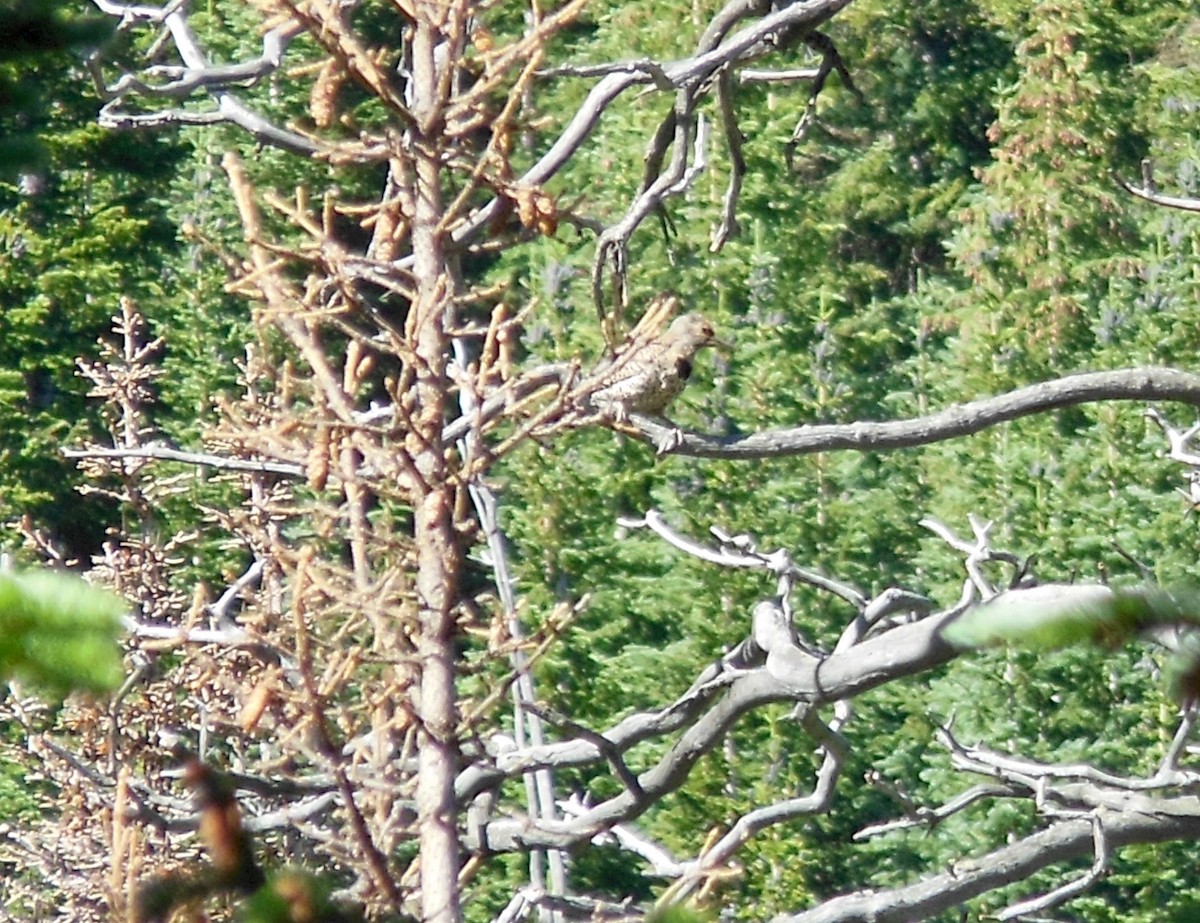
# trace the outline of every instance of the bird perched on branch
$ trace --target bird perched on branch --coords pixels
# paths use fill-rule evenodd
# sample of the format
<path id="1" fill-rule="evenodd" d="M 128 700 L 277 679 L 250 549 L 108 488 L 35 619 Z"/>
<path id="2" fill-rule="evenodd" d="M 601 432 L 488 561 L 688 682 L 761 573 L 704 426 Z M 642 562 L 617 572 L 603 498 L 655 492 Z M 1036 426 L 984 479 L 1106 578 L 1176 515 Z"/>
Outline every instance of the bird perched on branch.
<path id="1" fill-rule="evenodd" d="M 675 318 L 668 326 L 666 322 L 681 306 L 678 297 L 669 292 L 657 297 L 621 347 L 582 382 L 581 388 L 596 409 L 620 422 L 627 420 L 630 413 L 660 416 L 683 390 L 692 373 L 696 354 L 705 347 L 727 347 L 717 337 L 712 323 L 698 313 L 688 313 Z"/>

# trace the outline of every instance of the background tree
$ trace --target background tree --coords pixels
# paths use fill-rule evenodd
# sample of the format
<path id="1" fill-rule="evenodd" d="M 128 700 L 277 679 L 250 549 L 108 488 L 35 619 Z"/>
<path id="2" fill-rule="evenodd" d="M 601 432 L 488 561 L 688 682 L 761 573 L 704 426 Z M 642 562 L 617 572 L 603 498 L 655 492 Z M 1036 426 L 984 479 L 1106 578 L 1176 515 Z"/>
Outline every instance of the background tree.
<path id="1" fill-rule="evenodd" d="M 746 918 L 901 919 L 1040 913 L 1070 897 L 1089 919 L 1184 919 L 1197 898 L 1183 844 L 1197 832 L 1185 751 L 1192 730 L 1146 665 L 1146 648 L 959 654 L 939 632 L 966 607 L 1036 582 L 1181 580 L 1193 559 L 1163 442 L 1185 466 L 1196 463 L 1173 410 L 1145 422 L 1139 401 L 1199 403 L 1200 381 L 1188 373 L 1196 228 L 1119 190 L 1150 155 L 1181 198 L 1194 192 L 1195 17 L 1186 4 L 923 4 L 899 14 L 872 1 L 710 6 L 261 3 L 154 7 L 101 1 L 119 35 L 89 60 L 103 103 L 99 122 L 129 140 L 179 125 L 190 149 L 145 147 L 139 160 L 163 172 L 143 208 L 177 222 L 180 237 L 116 261 L 150 280 L 117 284 L 102 303 L 116 334 L 83 372 L 108 412 L 109 439 L 69 451 L 120 514 L 90 569 L 131 599 L 129 680 L 112 701 L 47 711 L 15 690 L 4 707 L 9 738 L 43 764 L 42 815 L 6 841 L 7 905 L 20 917 L 52 906 L 79 920 L 136 906 L 141 881 L 189 866 L 196 814 L 176 789 L 176 745 L 231 773 L 253 845 L 269 868 L 286 855 L 376 917 L 628 916 L 690 900 Z M 670 427 L 636 418 L 633 439 L 597 425 L 580 382 L 662 287 L 675 287 L 737 341 L 732 357 L 699 362 L 698 384 L 670 414 L 687 429 L 672 458 L 654 458 Z M 53 550 L 53 520 L 29 535 Z M 60 363 L 79 350 L 55 338 Z"/>
<path id="2" fill-rule="evenodd" d="M 89 411 L 74 359 L 92 349 L 97 337 L 107 329 L 119 293 L 141 296 L 155 289 L 164 251 L 173 248 L 174 230 L 148 193 L 149 185 L 167 177 L 177 160 L 166 143 L 157 157 L 132 156 L 154 147 L 154 140 L 106 132 L 94 123 L 97 100 L 83 81 L 80 57 L 112 34 L 108 18 L 65 9 L 63 4 L 25 1 L 0 6 L 0 117 L 5 141 L 0 147 L 0 198 L 5 246 L 0 261 L 0 290 L 6 307 L 2 320 L 2 451 L 6 460 L 0 482 L 6 533 L 12 539 L 22 514 L 36 527 L 51 527 L 54 540 L 68 556 L 87 556 L 102 538 L 105 519 L 115 514 L 95 497 L 80 501 L 76 471 L 57 452 L 62 444 L 87 437 L 99 421 Z"/>

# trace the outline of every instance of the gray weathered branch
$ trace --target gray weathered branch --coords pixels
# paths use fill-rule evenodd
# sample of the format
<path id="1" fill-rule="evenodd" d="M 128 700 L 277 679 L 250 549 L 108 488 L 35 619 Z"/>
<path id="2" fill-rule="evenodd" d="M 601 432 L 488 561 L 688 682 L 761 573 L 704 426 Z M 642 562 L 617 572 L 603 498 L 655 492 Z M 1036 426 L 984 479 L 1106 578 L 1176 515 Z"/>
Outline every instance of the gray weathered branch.
<path id="1" fill-rule="evenodd" d="M 655 734 L 681 729 L 682 733 L 665 755 L 638 778 L 638 792 L 626 790 L 574 817 L 555 822 L 530 823 L 529 818 L 501 818 L 486 826 L 486 846 L 496 851 L 509 851 L 532 847 L 570 846 L 610 829 L 615 824 L 635 818 L 684 781 L 697 759 L 720 744 L 731 725 L 747 712 L 771 702 L 792 701 L 818 707 L 852 697 L 901 677 L 917 674 L 951 659 L 956 653 L 939 635 L 947 617 L 939 616 L 898 627 L 821 660 L 796 645 L 792 632 L 756 628 L 760 619 L 778 626 L 787 619 L 774 604 L 763 602 L 755 610 L 755 639 L 768 650 L 765 667 L 744 672 L 725 687 L 722 695 L 696 696 L 682 707 L 629 717 L 603 735 L 618 753 Z M 458 797 L 463 800 L 536 766 L 580 766 L 606 757 L 594 741 L 575 739 L 514 753 L 492 768 L 473 766 L 459 776 Z"/>
<path id="2" fill-rule="evenodd" d="M 1078 818 L 1061 822 L 980 857 L 957 862 L 948 871 L 899 888 L 876 891 L 863 891 L 832 898 L 811 910 L 776 916 L 773 923 L 907 923 L 934 917 L 988 891 L 1018 882 L 1049 866 L 1091 854 L 1094 848 L 1094 828 L 1091 818 Z M 1147 800 L 1141 809 L 1104 814 L 1106 842 L 1111 849 L 1176 840 L 1192 840 L 1200 835 L 1200 800 L 1193 796 Z"/>
<path id="3" fill-rule="evenodd" d="M 277 71 L 290 41 L 299 33 L 299 27 L 292 23 L 269 30 L 264 36 L 262 55 L 250 61 L 219 65 L 211 63 L 187 21 L 187 5 L 174 0 L 159 7 L 92 0 L 100 11 L 119 18 L 122 29 L 139 22 L 166 27 L 183 64 L 149 67 L 142 75 L 124 74 L 112 86 L 106 85 L 96 59 L 90 63 L 98 91 L 107 101 L 100 114 L 100 125 L 116 128 L 143 127 L 162 124 L 205 124 L 222 121 L 236 125 L 260 142 L 304 156 L 312 156 L 322 149 L 309 137 L 277 125 L 242 102 L 228 87 L 259 80 Z M 128 112 L 120 106 L 133 93 L 146 97 L 184 98 L 201 88 L 215 104 L 215 110 L 195 111 L 179 108 L 147 113 Z"/>
<path id="4" fill-rule="evenodd" d="M 1191 212 L 1200 212 L 1200 198 L 1171 196 L 1162 193 L 1157 190 L 1147 174 L 1143 184 L 1139 186 L 1129 182 L 1120 177 L 1116 177 L 1118 184 L 1129 193 L 1134 196 L 1155 205 Z"/>
<path id="5" fill-rule="evenodd" d="M 1166 367 L 1142 367 L 1108 371 L 1081 373 L 1024 387 L 1002 395 L 967 402 L 916 419 L 881 422 L 863 421 L 844 424 L 814 424 L 725 437 L 717 437 L 684 431 L 671 453 L 696 457 L 735 459 L 755 459 L 799 455 L 836 450 L 883 452 L 930 444 L 967 435 L 1026 416 L 1071 406 L 1102 401 L 1176 401 L 1200 408 L 1200 375 Z M 649 443 L 659 445 L 672 429 L 649 417 L 630 415 Z"/>

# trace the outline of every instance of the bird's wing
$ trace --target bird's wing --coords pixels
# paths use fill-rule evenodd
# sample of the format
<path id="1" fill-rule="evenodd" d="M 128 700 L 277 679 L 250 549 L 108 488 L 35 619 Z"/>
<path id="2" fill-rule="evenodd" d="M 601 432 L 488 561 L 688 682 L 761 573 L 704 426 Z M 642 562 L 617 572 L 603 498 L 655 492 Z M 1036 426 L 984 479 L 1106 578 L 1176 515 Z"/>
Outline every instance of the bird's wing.
<path id="1" fill-rule="evenodd" d="M 601 360 L 593 371 L 581 382 L 580 389 L 583 393 L 594 394 L 607 391 L 644 373 L 644 362 L 661 349 L 664 334 L 669 323 L 680 308 L 679 298 L 673 292 L 663 292 L 653 298 L 636 325 L 612 353 Z"/>
<path id="2" fill-rule="evenodd" d="M 627 336 L 627 342 L 636 343 L 655 339 L 661 336 L 678 311 L 681 301 L 675 293 L 667 291 L 658 294 L 653 298 L 642 316 Z"/>
<path id="3" fill-rule="evenodd" d="M 654 297 L 640 319 L 621 342 L 615 345 L 611 354 L 605 357 L 598 363 L 594 373 L 589 376 L 592 380 L 622 378 L 622 369 L 648 345 L 660 340 L 666 328 L 680 307 L 680 299 L 672 292 L 663 292 Z"/>

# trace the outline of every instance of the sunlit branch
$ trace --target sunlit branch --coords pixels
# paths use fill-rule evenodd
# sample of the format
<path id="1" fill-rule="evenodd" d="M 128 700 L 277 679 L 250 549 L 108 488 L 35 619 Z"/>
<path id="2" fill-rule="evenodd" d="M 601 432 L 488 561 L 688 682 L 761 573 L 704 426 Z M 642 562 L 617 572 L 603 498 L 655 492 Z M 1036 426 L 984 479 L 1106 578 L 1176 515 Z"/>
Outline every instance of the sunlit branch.
<path id="1" fill-rule="evenodd" d="M 835 704 L 835 719 L 828 725 L 824 724 L 810 708 L 801 719 L 805 728 L 819 744 L 823 755 L 812 792 L 807 795 L 784 800 L 748 812 L 739 817 L 726 834 L 705 850 L 696 861 L 688 864 L 687 872 L 660 898 L 659 906 L 681 903 L 725 865 L 738 850 L 764 829 L 799 818 L 825 812 L 833 800 L 834 790 L 844 762 L 849 756 L 849 745 L 839 732 L 849 719 L 851 707 L 845 701 Z"/>
<path id="2" fill-rule="evenodd" d="M 991 890 L 1024 880 L 1044 868 L 1090 854 L 1095 850 L 1094 825 L 1089 817 L 1064 821 L 979 857 L 956 861 L 948 871 L 899 888 L 858 892 L 835 897 L 810 910 L 777 916 L 773 923 L 864 923 L 874 920 L 917 920 L 931 918 Z M 1148 799 L 1144 810 L 1108 814 L 1105 821 L 1108 848 L 1194 838 L 1200 835 L 1200 803 L 1194 796 L 1169 799 Z"/>
<path id="3" fill-rule="evenodd" d="M 518 183 L 541 185 L 556 175 L 571 159 L 597 126 L 608 107 L 628 89 L 636 85 L 652 84 L 661 89 L 681 90 L 699 86 L 709 80 L 723 67 L 751 60 L 776 47 L 772 42 L 783 36 L 818 26 L 848 4 L 851 0 L 809 0 L 782 6 L 726 38 L 726 32 L 737 22 L 761 11 L 763 4 L 731 0 L 714 18 L 706 35 L 699 43 L 700 52 L 691 57 L 659 65 L 643 60 L 610 71 L 592 88 L 567 125 L 541 158 L 519 178 Z M 455 241 L 467 242 L 489 225 L 501 203 L 494 199 L 453 231 Z"/>
<path id="4" fill-rule="evenodd" d="M 762 431 L 753 434 L 715 437 L 684 430 L 671 453 L 696 457 L 734 459 L 756 459 L 800 455 L 837 450 L 881 452 L 931 444 L 969 435 L 1018 418 L 1071 406 L 1104 401 L 1176 401 L 1200 408 L 1200 375 L 1166 367 L 1145 367 L 1082 373 L 1024 387 L 1002 395 L 963 403 L 923 417 L 885 422 L 863 421 L 841 424 L 816 424 Z M 668 427 L 650 417 L 630 415 L 649 443 L 657 445 L 671 432 Z"/>
<path id="5" fill-rule="evenodd" d="M 159 123 L 199 124 L 222 121 L 236 125 L 261 142 L 304 156 L 312 156 L 322 149 L 313 140 L 297 132 L 278 126 L 240 101 L 226 86 L 257 80 L 277 70 L 288 44 L 299 32 L 293 24 L 272 29 L 264 35 L 262 56 L 254 60 L 231 65 L 213 65 L 208 58 L 187 21 L 187 4 L 172 2 L 160 8 L 93 0 L 101 11 L 121 18 L 123 27 L 140 20 L 163 25 L 169 32 L 183 63 L 182 67 L 156 65 L 145 72 L 145 79 L 126 74 L 111 86 L 106 86 L 98 66 L 93 63 L 92 72 L 100 93 L 107 101 L 100 115 L 100 124 L 112 127 L 144 126 L 151 119 Z M 161 96 L 179 98 L 197 90 L 202 88 L 216 104 L 216 111 L 195 113 L 183 108 L 154 113 L 128 113 L 119 108 L 120 102 L 132 92 L 151 97 Z M 166 82 L 155 82 L 161 76 Z"/>
<path id="6" fill-rule="evenodd" d="M 1107 870 L 1110 857 L 1110 850 L 1102 816 L 1092 815 L 1090 819 L 1093 826 L 1094 859 L 1092 867 L 1083 875 L 1045 894 L 1011 905 L 996 915 L 996 919 L 1003 921 L 1024 918 L 1031 914 L 1043 911 L 1059 905 L 1083 893 L 1099 880 Z"/>
<path id="7" fill-rule="evenodd" d="M 636 817 L 664 795 L 683 784 L 696 760 L 721 742 L 734 721 L 742 715 L 769 702 L 790 701 L 814 706 L 848 699 L 878 685 L 931 668 L 953 657 L 955 652 L 939 635 L 946 618 L 937 616 L 896 628 L 821 660 L 799 647 L 777 610 L 762 613 L 779 627 L 760 630 L 756 618 L 755 639 L 768 653 L 764 667 L 738 675 L 720 696 L 692 700 L 685 709 L 631 716 L 602 735 L 620 753 L 642 740 L 678 728 L 683 732 L 658 762 L 638 777 L 640 794 L 627 790 L 587 810 L 579 816 L 554 823 L 531 824 L 526 817 L 500 819 L 488 825 L 486 840 L 491 848 L 502 851 L 539 846 L 570 846 Z M 583 765 L 604 759 L 604 752 L 594 742 L 575 739 L 538 748 L 530 748 L 498 760 L 496 769 L 476 766 L 461 774 L 457 788 L 460 800 L 535 766 Z"/>
<path id="8" fill-rule="evenodd" d="M 1136 197 L 1155 205 L 1191 212 L 1200 212 L 1200 198 L 1171 196 L 1159 192 L 1153 181 L 1151 170 L 1151 165 L 1147 160 L 1142 163 L 1143 183 L 1139 186 L 1129 182 L 1118 175 L 1114 177 L 1118 184 L 1127 192 Z"/>
<path id="9" fill-rule="evenodd" d="M 304 478 L 304 466 L 288 463 L 235 458 L 207 453 L 189 452 L 152 444 L 138 447 L 112 449 L 99 447 L 65 448 L 61 450 L 64 457 L 75 459 L 112 459 L 137 458 L 179 462 L 185 464 L 215 469 L 264 474 L 277 474 L 293 478 Z"/>

